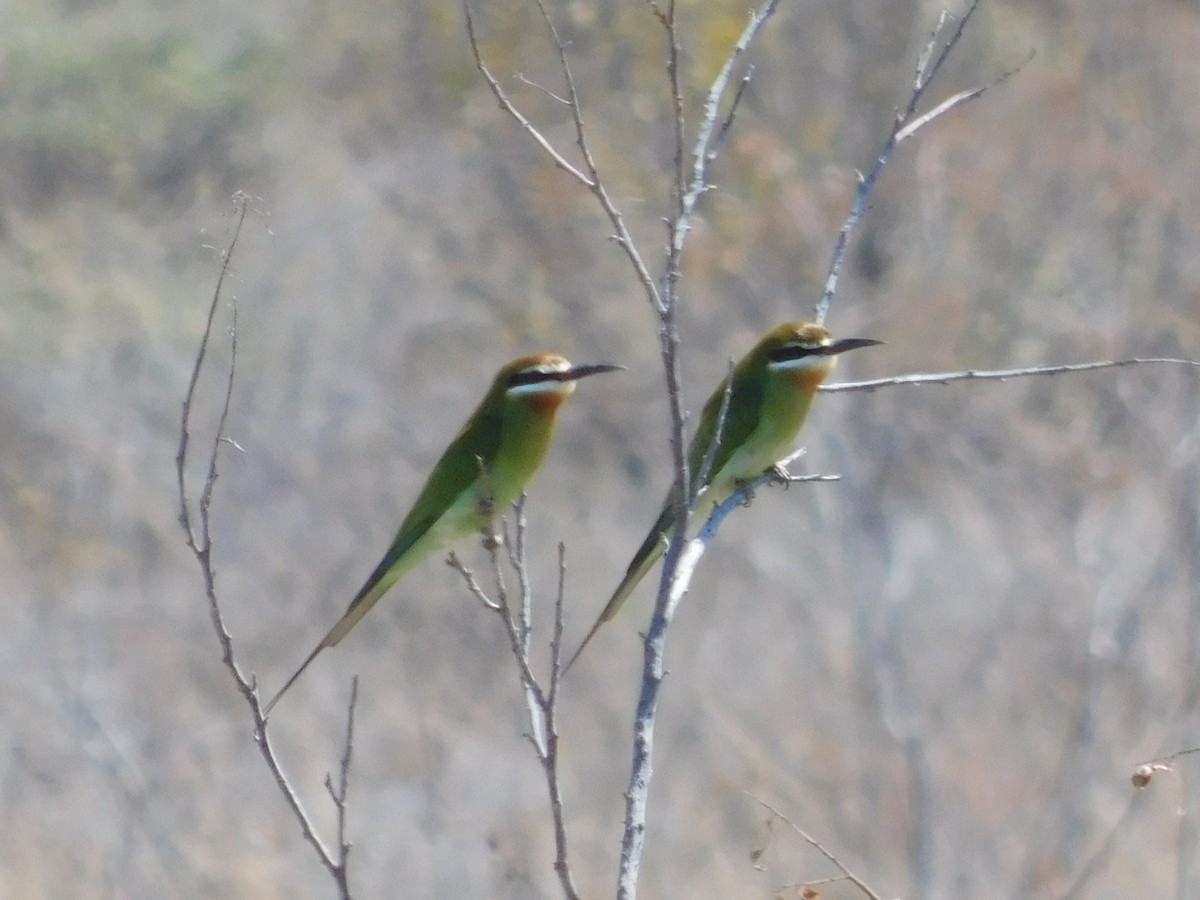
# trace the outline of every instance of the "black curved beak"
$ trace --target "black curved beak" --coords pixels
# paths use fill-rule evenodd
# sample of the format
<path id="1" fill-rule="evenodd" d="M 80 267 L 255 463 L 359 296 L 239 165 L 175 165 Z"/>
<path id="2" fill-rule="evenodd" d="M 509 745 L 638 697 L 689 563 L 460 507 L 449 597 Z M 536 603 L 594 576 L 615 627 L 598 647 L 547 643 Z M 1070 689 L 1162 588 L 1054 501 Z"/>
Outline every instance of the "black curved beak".
<path id="1" fill-rule="evenodd" d="M 568 381 L 577 380 L 591 375 L 617 371 L 622 371 L 626 369 L 624 366 L 612 364 L 587 364 L 574 366 L 566 370 L 559 375 L 560 379 L 564 381 Z"/>
<path id="2" fill-rule="evenodd" d="M 884 341 L 862 338 L 845 338 L 832 341 L 831 343 L 821 348 L 822 355 L 836 355 L 853 349 L 884 344 Z"/>

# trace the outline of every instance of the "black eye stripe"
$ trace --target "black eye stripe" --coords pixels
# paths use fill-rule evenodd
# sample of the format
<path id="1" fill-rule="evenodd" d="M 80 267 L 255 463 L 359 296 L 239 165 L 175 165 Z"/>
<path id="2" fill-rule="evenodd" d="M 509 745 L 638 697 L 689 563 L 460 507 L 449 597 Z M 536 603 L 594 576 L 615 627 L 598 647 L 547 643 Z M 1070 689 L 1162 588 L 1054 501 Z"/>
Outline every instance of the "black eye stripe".
<path id="1" fill-rule="evenodd" d="M 827 355 L 827 348 L 823 346 L 788 345 L 770 352 L 768 361 L 778 363 L 796 360 L 811 356 L 820 356 Z"/>
<path id="2" fill-rule="evenodd" d="M 564 372 L 529 370 L 515 373 L 510 376 L 507 383 L 509 388 L 546 382 L 557 381 L 561 382 L 568 373 Z"/>

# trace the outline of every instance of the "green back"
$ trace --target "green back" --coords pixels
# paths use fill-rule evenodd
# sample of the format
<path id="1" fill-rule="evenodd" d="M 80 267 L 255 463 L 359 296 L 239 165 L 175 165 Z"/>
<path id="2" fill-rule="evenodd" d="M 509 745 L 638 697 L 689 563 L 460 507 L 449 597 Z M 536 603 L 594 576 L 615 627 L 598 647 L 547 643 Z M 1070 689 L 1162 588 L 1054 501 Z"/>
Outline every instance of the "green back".
<path id="1" fill-rule="evenodd" d="M 502 433 L 502 424 L 499 407 L 490 402 L 490 393 L 441 456 L 397 532 L 392 544 L 357 596 L 363 596 L 434 526 L 441 517 L 464 493 L 474 488 L 480 477 L 480 459 L 496 459 Z M 464 519 L 461 530 L 465 532 L 482 525 L 482 516 L 474 520 Z"/>
<path id="2" fill-rule="evenodd" d="M 758 424 L 764 397 L 765 378 L 751 376 L 748 356 L 742 360 L 732 373 L 733 385 L 717 451 L 704 483 L 726 466 L 734 452 L 746 442 Z M 723 380 L 704 404 L 699 425 L 689 448 L 688 457 L 690 488 L 694 495 L 701 485 L 699 480 L 704 461 L 716 437 L 721 407 L 724 401 L 727 379 Z"/>

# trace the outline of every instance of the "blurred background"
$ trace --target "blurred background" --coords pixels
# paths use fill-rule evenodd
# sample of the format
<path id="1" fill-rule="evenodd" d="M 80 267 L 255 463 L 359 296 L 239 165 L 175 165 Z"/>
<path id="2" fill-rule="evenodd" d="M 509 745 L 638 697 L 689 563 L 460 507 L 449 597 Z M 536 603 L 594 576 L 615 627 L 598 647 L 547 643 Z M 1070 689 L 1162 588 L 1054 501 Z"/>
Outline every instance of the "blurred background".
<path id="1" fill-rule="evenodd" d="M 558 539 L 567 542 L 568 644 L 583 636 L 654 516 L 670 477 L 656 321 L 592 201 L 503 116 L 473 68 L 457 3 L 13 0 L 0 10 L 0 582 L 5 624 L 0 641 L 0 895 L 25 898 L 326 897 L 334 893 L 255 751 L 248 713 L 221 664 L 196 565 L 182 546 L 173 469 L 180 405 L 232 222 L 232 192 L 256 195 L 227 288 L 239 298 L 239 378 L 213 511 L 219 591 L 242 664 L 272 693 L 340 613 L 381 554 L 427 472 L 504 360 L 535 348 L 628 365 L 623 375 L 586 382 L 561 416 L 559 438 L 529 497 L 531 563 L 544 645 Z M 1150 366 L 1058 378 L 826 395 L 804 431 L 804 469 L 843 475 L 840 483 L 767 491 L 725 523 L 671 632 L 642 886 L 646 897 L 767 897 L 836 871 L 754 799 L 777 806 L 886 897 L 1197 897 L 1196 769 L 1189 757 L 1137 794 L 1128 781 L 1136 762 L 1200 743 L 1196 674 L 1200 660 L 1200 379 L 1194 371 Z M 1153 355 L 1200 357 L 1200 11 L 1184 0 L 986 0 L 930 100 L 987 82 L 1036 53 L 1017 75 L 900 148 L 856 234 L 830 322 L 836 332 L 888 341 L 843 361 L 840 378 Z M 351 797 L 352 883 L 361 897 L 558 897 L 546 799 L 505 637 L 448 568 L 431 559 L 373 612 L 370 625 L 318 659 L 271 719 L 281 759 L 330 841 L 332 816 L 322 780 L 338 763 L 350 677 L 362 676 Z M 686 251 L 681 319 L 686 400 L 697 409 L 727 365 L 776 321 L 810 315 L 860 169 L 869 168 L 940 11 L 937 3 L 785 2 L 749 57 L 757 69 Z M 606 185 L 658 272 L 671 152 L 662 32 L 644 3 L 578 0 L 549 7 L 566 40 Z M 562 696 L 563 774 L 576 878 L 587 897 L 613 892 L 649 585 L 572 670 Z M 499 79 L 569 156 L 574 138 L 565 110 L 534 86 L 561 91 L 554 53 L 532 2 L 479 3 L 480 44 Z M 745 21 L 745 2 L 680 2 L 689 119 Z M 199 422 L 210 422 L 220 382 L 203 380 Z M 829 884 L 822 897 L 861 897 L 847 884 Z"/>

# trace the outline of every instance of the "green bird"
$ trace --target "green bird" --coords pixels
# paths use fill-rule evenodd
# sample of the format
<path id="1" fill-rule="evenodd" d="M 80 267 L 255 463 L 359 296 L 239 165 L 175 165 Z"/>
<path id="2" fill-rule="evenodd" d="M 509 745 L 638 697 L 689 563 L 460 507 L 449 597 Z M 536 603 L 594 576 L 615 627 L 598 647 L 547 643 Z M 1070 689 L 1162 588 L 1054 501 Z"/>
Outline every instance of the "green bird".
<path id="1" fill-rule="evenodd" d="M 450 542 L 483 529 L 488 524 L 488 509 L 502 509 L 514 501 L 540 466 L 550 446 L 558 408 L 573 393 L 578 379 L 623 368 L 607 364 L 573 366 L 566 358 L 549 352 L 519 357 L 501 368 L 480 404 L 436 464 L 388 550 L 340 618 L 264 709 L 266 715 L 323 649 L 337 645 L 400 578 L 421 561 Z"/>
<path id="2" fill-rule="evenodd" d="M 690 495 L 696 500 L 690 520 L 703 523 L 714 508 L 729 498 L 739 485 L 757 477 L 785 456 L 807 416 L 819 386 L 833 369 L 838 355 L 849 350 L 883 343 L 875 340 L 856 338 L 836 340 L 819 324 L 803 321 L 782 323 L 769 331 L 738 363 L 707 399 L 687 455 Z M 613 618 L 640 581 L 663 554 L 675 524 L 675 493 L 672 489 L 656 521 L 627 568 L 626 573 L 566 668 L 571 667 L 602 625 Z M 726 416 L 715 451 L 720 414 L 730 376 L 732 381 Z M 711 453 L 711 464 L 706 473 L 702 470 Z"/>

